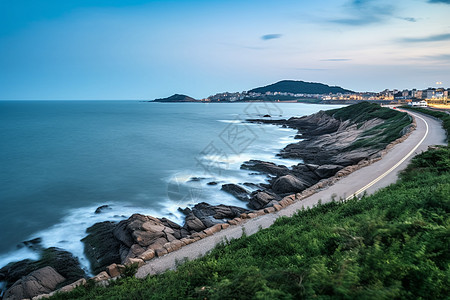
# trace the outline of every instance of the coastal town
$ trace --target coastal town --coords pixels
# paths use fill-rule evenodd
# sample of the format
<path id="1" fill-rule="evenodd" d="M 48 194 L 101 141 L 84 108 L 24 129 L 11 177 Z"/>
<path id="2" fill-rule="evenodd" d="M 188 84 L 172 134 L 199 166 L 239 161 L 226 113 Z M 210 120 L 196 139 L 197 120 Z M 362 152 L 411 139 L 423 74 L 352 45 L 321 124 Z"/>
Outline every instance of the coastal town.
<path id="1" fill-rule="evenodd" d="M 386 89 L 380 92 L 358 92 L 336 93 L 322 94 L 324 93 L 304 93 L 276 92 L 268 91 L 264 93 L 251 91 L 236 92 L 232 93 L 228 92 L 219 93 L 200 100 L 202 102 L 237 102 L 260 101 L 295 102 L 305 102 L 310 101 L 333 104 L 340 103 L 356 103 L 359 101 L 365 101 L 374 102 L 382 104 L 407 104 L 415 106 L 427 106 L 428 104 L 439 105 L 450 105 L 450 88 L 436 88 L 430 87 L 423 90 L 418 89 L 392 90 Z"/>

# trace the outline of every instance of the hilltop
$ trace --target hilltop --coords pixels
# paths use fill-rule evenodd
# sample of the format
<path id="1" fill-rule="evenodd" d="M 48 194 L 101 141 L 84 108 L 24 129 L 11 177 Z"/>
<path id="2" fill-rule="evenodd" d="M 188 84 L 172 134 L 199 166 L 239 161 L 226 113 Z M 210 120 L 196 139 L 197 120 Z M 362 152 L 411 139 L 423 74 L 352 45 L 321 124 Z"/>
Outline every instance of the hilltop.
<path id="1" fill-rule="evenodd" d="M 175 94 L 171 96 L 170 97 L 157 99 L 153 100 L 153 102 L 197 102 L 198 100 L 183 94 Z"/>
<path id="2" fill-rule="evenodd" d="M 256 88 L 249 91 L 249 93 L 255 93 L 278 92 L 282 93 L 305 94 L 333 94 L 340 93 L 344 94 L 349 93 L 354 93 L 354 91 L 349 90 L 336 86 L 330 86 L 325 84 L 319 83 L 299 81 L 289 80 L 284 80 L 276 83 L 261 87 Z"/>

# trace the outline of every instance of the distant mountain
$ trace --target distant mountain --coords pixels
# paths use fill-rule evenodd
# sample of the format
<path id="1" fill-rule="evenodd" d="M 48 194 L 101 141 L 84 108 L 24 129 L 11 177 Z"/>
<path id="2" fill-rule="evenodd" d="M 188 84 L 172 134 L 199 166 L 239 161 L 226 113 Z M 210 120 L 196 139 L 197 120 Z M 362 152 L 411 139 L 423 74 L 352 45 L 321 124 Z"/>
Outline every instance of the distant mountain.
<path id="1" fill-rule="evenodd" d="M 249 91 L 250 92 L 260 93 L 273 92 L 285 92 L 297 94 L 311 94 L 348 93 L 354 93 L 354 91 L 349 90 L 336 86 L 329 86 L 325 84 L 309 82 L 288 80 L 284 80 L 273 84 L 262 87 L 256 88 Z"/>
<path id="2" fill-rule="evenodd" d="M 153 102 L 194 102 L 199 101 L 195 99 L 186 95 L 180 94 L 175 94 L 171 96 L 166 98 L 155 99 Z"/>

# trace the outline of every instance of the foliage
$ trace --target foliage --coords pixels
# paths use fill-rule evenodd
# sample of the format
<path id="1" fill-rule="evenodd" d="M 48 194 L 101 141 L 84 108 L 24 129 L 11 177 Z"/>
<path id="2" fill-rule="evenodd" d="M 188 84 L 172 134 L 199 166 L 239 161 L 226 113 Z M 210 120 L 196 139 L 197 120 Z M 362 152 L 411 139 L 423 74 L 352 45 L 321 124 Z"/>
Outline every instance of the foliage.
<path id="1" fill-rule="evenodd" d="M 385 148 L 390 143 L 402 136 L 405 132 L 405 128 L 410 125 L 411 119 L 408 114 L 387 108 L 382 107 L 374 103 L 362 102 L 357 104 L 338 109 L 324 111 L 328 114 L 333 117 L 342 121 L 348 120 L 360 126 L 365 122 L 376 118 L 383 120 L 383 122 L 367 131 L 353 143 L 349 146 L 349 150 L 368 147 L 378 149 Z"/>

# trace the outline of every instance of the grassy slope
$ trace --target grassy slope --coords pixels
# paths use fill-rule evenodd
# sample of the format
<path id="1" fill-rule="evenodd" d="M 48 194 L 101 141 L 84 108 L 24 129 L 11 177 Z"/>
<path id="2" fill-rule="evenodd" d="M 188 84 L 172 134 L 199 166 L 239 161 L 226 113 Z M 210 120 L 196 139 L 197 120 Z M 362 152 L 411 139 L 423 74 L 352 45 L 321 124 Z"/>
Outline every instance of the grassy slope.
<path id="1" fill-rule="evenodd" d="M 376 118 L 382 119 L 384 122 L 368 131 L 351 145 L 350 150 L 354 149 L 374 146 L 379 149 L 385 148 L 390 143 L 403 135 L 405 126 L 406 127 L 411 123 L 411 119 L 408 114 L 387 108 L 382 108 L 377 104 L 366 102 L 362 102 L 357 104 L 338 109 L 326 111 L 326 113 L 337 119 L 343 120 L 349 120 L 354 123 L 359 124 L 371 119 Z"/>
<path id="2" fill-rule="evenodd" d="M 371 196 L 342 203 L 331 203 L 300 212 L 292 218 L 280 218 L 273 226 L 254 235 L 231 241 L 228 245 L 219 247 L 203 258 L 182 265 L 177 270 L 140 280 L 130 277 L 119 280 L 106 288 L 90 286 L 78 288 L 72 293 L 58 295 L 56 299 L 184 299 L 188 298 L 217 299 L 249 298 L 272 299 L 315 298 L 347 298 L 378 299 L 405 298 L 414 299 L 421 298 L 436 299 L 448 297 L 450 284 L 450 224 L 449 220 L 450 202 L 450 149 L 446 147 L 426 152 L 416 157 L 398 182 Z"/>

